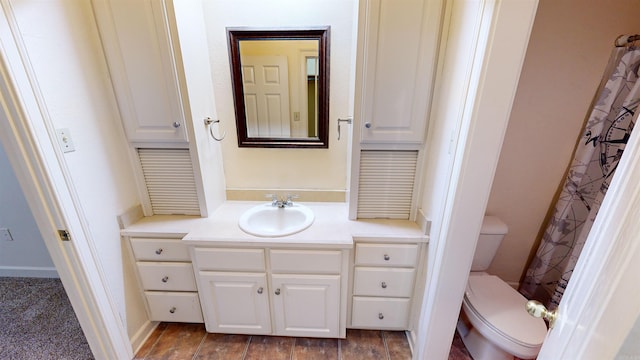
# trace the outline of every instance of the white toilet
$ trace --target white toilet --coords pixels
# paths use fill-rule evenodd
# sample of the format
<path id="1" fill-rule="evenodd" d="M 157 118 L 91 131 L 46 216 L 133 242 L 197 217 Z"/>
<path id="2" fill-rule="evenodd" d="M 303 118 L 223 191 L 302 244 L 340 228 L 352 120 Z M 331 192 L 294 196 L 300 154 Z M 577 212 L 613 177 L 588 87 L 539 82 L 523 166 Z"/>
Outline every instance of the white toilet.
<path id="1" fill-rule="evenodd" d="M 484 272 L 489 266 L 502 240 L 507 232 L 507 226 L 499 218 L 491 216 L 485 216 L 483 223 L 463 301 L 461 317 L 458 323 L 457 329 L 466 347 L 474 360 L 512 360 L 515 356 L 522 359 L 535 359 L 540 349 L 547 332 L 547 328 L 544 320 L 530 316 L 525 309 L 527 299 L 506 283 L 496 276 L 490 275 Z"/>

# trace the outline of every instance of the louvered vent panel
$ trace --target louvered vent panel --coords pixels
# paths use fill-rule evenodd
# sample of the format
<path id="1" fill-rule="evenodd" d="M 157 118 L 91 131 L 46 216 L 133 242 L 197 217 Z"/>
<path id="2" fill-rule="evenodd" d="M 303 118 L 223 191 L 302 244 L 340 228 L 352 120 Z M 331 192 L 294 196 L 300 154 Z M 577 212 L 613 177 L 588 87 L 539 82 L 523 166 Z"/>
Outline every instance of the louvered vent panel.
<path id="1" fill-rule="evenodd" d="M 191 158 L 188 149 L 137 149 L 149 197 L 154 214 L 175 214 L 200 215 L 200 210 Z"/>
<path id="2" fill-rule="evenodd" d="M 358 218 L 375 218 L 408 219 L 410 215 L 418 151 L 361 151 L 358 197 Z"/>

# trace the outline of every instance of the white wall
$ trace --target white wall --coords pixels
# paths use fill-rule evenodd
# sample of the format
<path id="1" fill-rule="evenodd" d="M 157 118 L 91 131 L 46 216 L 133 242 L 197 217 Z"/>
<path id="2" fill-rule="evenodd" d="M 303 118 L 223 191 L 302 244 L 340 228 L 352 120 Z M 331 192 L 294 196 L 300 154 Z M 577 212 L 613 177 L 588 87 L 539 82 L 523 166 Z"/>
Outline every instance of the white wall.
<path id="1" fill-rule="evenodd" d="M 57 277 L 57 272 L 33 217 L 4 149 L 0 145 L 0 228 L 8 228 L 14 241 L 4 241 L 0 238 L 0 276 L 12 276 L 31 277 L 36 276 Z"/>
<path id="2" fill-rule="evenodd" d="M 82 0 L 73 0 L 61 2 L 16 0 L 10 3 L 24 42 L 26 52 L 45 106 L 42 111 L 55 128 L 68 128 L 75 144 L 75 152 L 65 153 L 64 159 L 73 183 L 72 193 L 76 194 L 90 232 L 89 236 L 90 246 L 94 248 L 97 262 L 102 269 L 115 303 L 124 323 L 128 324 L 130 330 L 146 319 L 144 308 L 127 308 L 130 302 L 135 306 L 138 292 L 132 285 L 133 279 L 128 271 L 131 266 L 123 261 L 123 250 L 116 216 L 139 203 L 129 161 L 126 144 L 97 31 L 90 3 Z"/>
<path id="3" fill-rule="evenodd" d="M 228 136 L 222 143 L 223 160 L 227 189 L 289 189 L 345 191 L 347 186 L 348 135 L 349 127 L 343 125 L 341 141 L 337 141 L 337 118 L 351 116 L 353 107 L 352 101 L 353 97 L 354 65 L 353 59 L 355 55 L 354 40 L 356 36 L 357 0 L 317 0 L 291 1 L 283 0 L 273 1 L 251 0 L 213 0 L 204 2 L 216 102 L 217 113 Z M 269 149 L 239 148 L 237 142 L 228 50 L 228 42 L 225 28 L 245 26 L 258 27 L 302 27 L 331 25 L 330 78 L 329 149 Z"/>
<path id="4" fill-rule="evenodd" d="M 529 254 L 537 243 L 537 238 L 555 193 L 563 179 L 590 104 L 600 80 L 615 39 L 618 35 L 640 33 L 640 0 L 618 0 L 585 2 L 580 0 L 540 0 L 539 5 L 522 72 L 486 213 L 501 217 L 509 225 L 509 233 L 503 242 L 489 270 L 509 282 L 518 283 L 526 265 Z"/>

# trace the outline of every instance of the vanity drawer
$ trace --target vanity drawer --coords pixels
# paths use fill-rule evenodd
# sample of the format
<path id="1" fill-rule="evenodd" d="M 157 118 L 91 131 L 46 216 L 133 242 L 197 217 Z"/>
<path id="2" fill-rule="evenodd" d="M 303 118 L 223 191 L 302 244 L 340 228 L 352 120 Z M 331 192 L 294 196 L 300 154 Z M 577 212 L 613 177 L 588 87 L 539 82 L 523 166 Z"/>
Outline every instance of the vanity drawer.
<path id="1" fill-rule="evenodd" d="M 383 268 L 361 267 L 356 267 L 354 274 L 354 295 L 378 296 L 401 297 L 411 297 L 413 291 L 415 270 L 406 268 Z"/>
<path id="2" fill-rule="evenodd" d="M 410 300 L 407 298 L 377 298 L 361 297 L 353 296 L 352 321 L 352 327 L 359 327 L 381 329 L 407 329 L 408 321 L 408 317 L 410 306 Z"/>
<path id="3" fill-rule="evenodd" d="M 196 292 L 182 293 L 162 292 L 146 291 L 145 295 L 149 306 L 151 321 L 183 322 L 196 323 L 203 323 L 203 318 L 198 295 Z"/>
<path id="4" fill-rule="evenodd" d="M 191 263 L 137 262 L 138 271 L 144 290 L 183 291 L 197 291 L 192 265 Z"/>
<path id="5" fill-rule="evenodd" d="M 342 260 L 341 251 L 309 250 L 271 250 L 270 253 L 271 268 L 273 273 L 295 273 L 302 274 L 306 273 L 319 274 L 339 274 L 341 270 Z"/>
<path id="6" fill-rule="evenodd" d="M 189 256 L 188 247 L 178 239 L 167 239 L 145 238 L 131 238 L 131 244 L 136 260 L 155 261 L 191 261 Z"/>
<path id="7" fill-rule="evenodd" d="M 415 267 L 418 253 L 418 244 L 382 244 L 356 243 L 355 261 L 356 265 L 375 266 L 410 267 Z"/>
<path id="8" fill-rule="evenodd" d="M 195 262 L 199 270 L 234 271 L 265 271 L 265 260 L 264 249 L 244 249 L 222 248 L 196 248 L 194 252 L 195 256 Z"/>

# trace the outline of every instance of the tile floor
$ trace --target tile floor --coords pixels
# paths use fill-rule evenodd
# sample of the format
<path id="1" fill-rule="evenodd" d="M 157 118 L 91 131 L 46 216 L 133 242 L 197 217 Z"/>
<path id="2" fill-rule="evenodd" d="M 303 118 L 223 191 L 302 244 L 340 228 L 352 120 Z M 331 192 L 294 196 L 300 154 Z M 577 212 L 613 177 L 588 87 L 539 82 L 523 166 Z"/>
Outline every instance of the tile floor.
<path id="1" fill-rule="evenodd" d="M 203 324 L 161 323 L 136 354 L 134 360 L 204 359 L 245 360 L 262 359 L 277 360 L 281 359 L 300 360 L 330 359 L 373 360 L 411 360 L 411 351 L 404 332 L 392 331 L 373 331 L 348 329 L 346 339 L 327 339 L 266 336 L 232 335 L 206 333 Z M 455 340 L 449 360 L 463 360 L 470 359 L 463 346 L 459 349 L 461 343 L 457 345 Z"/>

